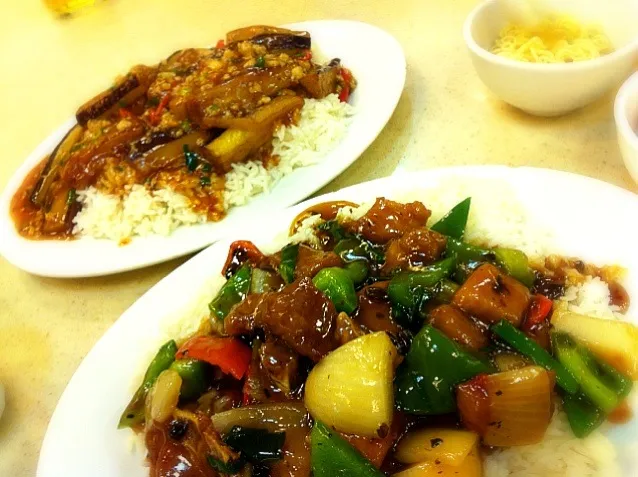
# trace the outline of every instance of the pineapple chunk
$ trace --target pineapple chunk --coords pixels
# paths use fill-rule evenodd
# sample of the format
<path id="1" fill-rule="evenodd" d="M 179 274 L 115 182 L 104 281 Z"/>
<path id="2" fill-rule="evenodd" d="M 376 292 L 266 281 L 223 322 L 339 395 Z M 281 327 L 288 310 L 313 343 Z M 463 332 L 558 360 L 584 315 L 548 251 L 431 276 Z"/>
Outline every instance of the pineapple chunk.
<path id="1" fill-rule="evenodd" d="M 320 361 L 311 371 L 305 385 L 305 404 L 312 417 L 341 432 L 366 437 L 380 437 L 390 429 L 393 412 L 393 383 L 394 361 L 398 352 L 385 332 L 377 332 L 362 336 L 336 349 Z"/>
<path id="2" fill-rule="evenodd" d="M 603 319 L 582 315 L 558 309 L 552 316 L 552 324 L 555 330 L 568 333 L 587 347 L 599 358 L 633 380 L 638 380 L 638 327 L 630 323 L 621 321 Z"/>
<path id="3" fill-rule="evenodd" d="M 393 477 L 480 477 L 483 475 L 482 462 L 477 446 L 475 446 L 472 450 L 458 466 L 428 461 L 417 464 L 393 475 Z"/>
<path id="4" fill-rule="evenodd" d="M 395 453 L 396 459 L 403 463 L 410 464 L 427 461 L 432 462 L 438 461 L 443 464 L 458 466 L 463 462 L 478 442 L 478 436 L 475 432 L 451 429 L 431 428 L 408 433 L 399 443 Z"/>

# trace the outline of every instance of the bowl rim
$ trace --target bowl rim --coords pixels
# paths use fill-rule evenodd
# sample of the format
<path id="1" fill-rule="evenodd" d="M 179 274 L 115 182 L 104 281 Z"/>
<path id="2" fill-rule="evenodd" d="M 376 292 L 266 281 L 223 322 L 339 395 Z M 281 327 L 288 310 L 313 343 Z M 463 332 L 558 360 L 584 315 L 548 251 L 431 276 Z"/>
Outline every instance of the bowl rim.
<path id="1" fill-rule="evenodd" d="M 474 39 L 472 32 L 472 27 L 476 20 L 477 15 L 488 6 L 502 0 L 486 0 L 480 2 L 469 14 L 463 24 L 463 34 L 465 42 L 469 49 L 474 53 L 487 61 L 499 64 L 503 66 L 514 67 L 529 71 L 554 71 L 563 72 L 566 70 L 587 70 L 603 66 L 613 62 L 620 57 L 629 55 L 633 52 L 638 56 L 638 34 L 630 41 L 619 49 L 615 50 L 608 54 L 593 59 L 568 63 L 533 63 L 520 61 L 500 56 L 492 53 L 479 45 Z"/>
<path id="2" fill-rule="evenodd" d="M 625 110 L 626 105 L 632 98 L 638 102 L 638 70 L 627 79 L 620 88 L 616 96 L 614 103 L 614 117 L 618 133 L 622 135 L 628 142 L 634 150 L 638 151 L 638 131 L 635 131 L 630 123 Z"/>

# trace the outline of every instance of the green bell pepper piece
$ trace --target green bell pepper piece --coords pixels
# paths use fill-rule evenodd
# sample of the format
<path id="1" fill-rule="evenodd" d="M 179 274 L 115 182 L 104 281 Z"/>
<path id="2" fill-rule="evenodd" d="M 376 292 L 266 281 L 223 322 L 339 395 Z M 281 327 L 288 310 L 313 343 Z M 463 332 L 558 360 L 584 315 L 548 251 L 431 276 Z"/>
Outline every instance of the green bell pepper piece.
<path id="1" fill-rule="evenodd" d="M 160 348 L 148 367 L 141 385 L 137 390 L 130 402 L 122 414 L 117 428 L 133 427 L 144 422 L 145 418 L 145 411 L 144 409 L 146 397 L 148 393 L 161 373 L 170 367 L 175 360 L 175 355 L 178 350 L 175 340 L 170 340 Z"/>
<path id="2" fill-rule="evenodd" d="M 494 372 L 493 367 L 486 361 L 475 356 L 432 326 L 426 324 L 414 338 L 405 360 L 398 369 L 395 382 L 396 394 L 396 405 L 398 409 L 412 414 L 429 415 L 445 414 L 456 411 L 456 404 L 454 387 L 458 384 L 468 380 L 479 374 Z"/>
<path id="3" fill-rule="evenodd" d="M 462 239 L 464 234 L 468 218 L 471 202 L 471 197 L 468 197 L 452 208 L 447 214 L 431 227 L 432 230 L 457 239 Z"/>
<path id="4" fill-rule="evenodd" d="M 467 243 L 454 238 L 448 238 L 445 251 L 446 257 L 456 258 L 456 269 L 454 275 L 454 279 L 459 283 L 463 283 L 472 271 L 480 264 L 490 260 L 493 256 L 493 251 Z"/>
<path id="5" fill-rule="evenodd" d="M 384 477 L 383 473 L 379 470 L 344 439 L 319 421 L 315 421 L 311 434 L 311 464 L 313 477 Z"/>
<path id="6" fill-rule="evenodd" d="M 582 392 L 591 402 L 607 414 L 611 413 L 632 390 L 632 381 L 607 364 L 600 361 L 586 348 L 580 345 L 567 334 L 560 333 L 552 333 L 552 347 L 560 362 L 571 374 L 579 384 Z"/>
<path id="7" fill-rule="evenodd" d="M 345 269 L 336 267 L 325 268 L 319 271 L 312 280 L 315 286 L 327 296 L 333 303 L 338 312 L 345 312 L 350 315 L 358 306 L 358 299 L 353 281 L 350 275 Z"/>
<path id="8" fill-rule="evenodd" d="M 287 285 L 293 281 L 294 281 L 294 273 L 296 266 L 298 256 L 299 246 L 298 244 L 289 244 L 282 249 L 281 254 L 281 261 L 278 269 L 280 274 L 284 280 Z"/>
<path id="9" fill-rule="evenodd" d="M 353 237 L 341 239 L 336 245 L 333 250 L 345 263 L 349 263 L 361 260 L 367 261 L 369 258 L 367 254 L 364 250 L 359 240 Z"/>
<path id="10" fill-rule="evenodd" d="M 563 410 L 566 414 L 571 428 L 577 438 L 583 438 L 587 436 L 601 425 L 606 419 L 605 413 L 597 407 L 585 396 L 581 392 L 574 395 L 565 393 L 563 397 Z"/>
<path id="11" fill-rule="evenodd" d="M 381 263 L 386 259 L 382 247 L 371 243 L 358 237 L 352 235 L 348 235 L 337 243 L 333 250 L 338 255 L 347 263 L 358 260 L 364 260 L 375 263 Z"/>
<path id="12" fill-rule="evenodd" d="M 515 327 L 508 320 L 503 320 L 491 326 L 491 330 L 514 349 L 530 359 L 538 365 L 556 373 L 556 382 L 559 386 L 570 394 L 575 394 L 579 389 L 579 385 L 572 375 L 561 363 L 556 360 L 543 348 L 537 343 Z"/>
<path id="13" fill-rule="evenodd" d="M 362 284 L 368 276 L 369 268 L 366 262 L 362 261 L 354 261 L 356 262 L 347 263 L 344 268 L 352 280 L 355 286 Z"/>
<path id="14" fill-rule="evenodd" d="M 233 426 L 230 431 L 223 439 L 231 448 L 240 453 L 242 458 L 252 463 L 265 463 L 280 460 L 283 456 L 283 447 L 285 440 L 286 432 L 278 432 L 272 433 L 262 429 L 257 429 L 238 426 Z"/>
<path id="15" fill-rule="evenodd" d="M 317 226 L 318 230 L 328 233 L 334 240 L 338 241 L 347 238 L 348 234 L 342 226 L 335 220 L 330 220 L 322 223 Z"/>
<path id="16" fill-rule="evenodd" d="M 445 252 L 447 257 L 453 257 L 457 258 L 457 261 L 464 262 L 475 262 L 479 263 L 487 261 L 491 258 L 492 254 L 491 250 L 480 247 L 452 238 L 448 238 Z"/>
<path id="17" fill-rule="evenodd" d="M 505 248 L 495 248 L 493 251 L 498 265 L 504 269 L 507 274 L 519 281 L 529 288 L 534 284 L 535 276 L 529 265 L 528 257 L 521 251 L 515 249 Z"/>
<path id="18" fill-rule="evenodd" d="M 447 258 L 443 260 L 428 266 L 417 272 L 407 271 L 401 272 L 392 278 L 388 286 L 388 296 L 392 305 L 394 318 L 407 327 L 413 327 L 418 324 L 417 320 L 422 304 L 436 294 L 434 287 L 442 280 L 451 274 L 454 269 L 455 263 L 455 258 Z"/>
<path id="19" fill-rule="evenodd" d="M 206 390 L 209 365 L 205 362 L 193 359 L 180 359 L 174 361 L 169 367 L 178 373 L 182 379 L 182 385 L 180 391 L 180 397 L 189 400 L 198 398 Z"/>
<path id="20" fill-rule="evenodd" d="M 345 269 L 349 274 L 356 286 L 364 282 L 368 275 L 369 271 L 368 261 L 371 260 L 370 255 L 363 245 L 361 241 L 353 237 L 340 240 L 333 250 L 346 264 Z"/>
<path id="21" fill-rule="evenodd" d="M 252 267 L 247 263 L 239 268 L 236 272 L 221 288 L 217 295 L 209 304 L 209 308 L 213 316 L 219 320 L 223 320 L 229 312 L 232 307 L 243 300 L 249 292 L 252 273 Z"/>
<path id="22" fill-rule="evenodd" d="M 436 297 L 440 301 L 446 303 L 450 303 L 454 295 L 459 288 L 458 284 L 448 279 L 444 279 L 439 282 Z"/>

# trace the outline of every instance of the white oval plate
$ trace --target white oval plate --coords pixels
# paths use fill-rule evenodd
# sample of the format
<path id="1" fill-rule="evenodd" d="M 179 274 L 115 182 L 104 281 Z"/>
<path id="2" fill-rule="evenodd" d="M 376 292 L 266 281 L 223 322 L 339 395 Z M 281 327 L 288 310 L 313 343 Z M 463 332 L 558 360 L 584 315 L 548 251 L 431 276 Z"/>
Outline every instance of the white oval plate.
<path id="1" fill-rule="evenodd" d="M 314 47 L 324 56 L 341 58 L 357 79 L 358 86 L 350 99 L 356 113 L 345 137 L 338 146 L 315 165 L 297 169 L 283 179 L 268 193 L 256 196 L 245 206 L 232 208 L 224 220 L 200 225 L 179 227 L 171 236 L 136 237 L 127 246 L 119 246 L 115 240 L 84 238 L 69 241 L 49 240 L 29 241 L 18 234 L 10 217 L 9 208 L 11 199 L 26 175 L 44 156 L 48 154 L 75 123 L 75 119 L 70 119 L 36 148 L 11 179 L 0 200 L 0 253 L 15 266 L 38 275 L 58 277 L 81 277 L 102 275 L 144 267 L 198 250 L 226 235 L 229 230 L 248 218 L 263 216 L 296 203 L 308 196 L 337 176 L 357 159 L 379 134 L 391 116 L 401 95 L 405 81 L 406 65 L 402 48 L 394 38 L 379 28 L 368 24 L 350 21 L 314 21 L 287 25 L 290 29 L 306 30 L 311 33 Z"/>
<path id="2" fill-rule="evenodd" d="M 181 316 L 192 314 L 194 302 L 206 303 L 215 293 L 210 284 L 220 273 L 231 240 L 223 240 L 211 246 L 167 276 L 141 298 L 108 330 L 82 362 L 63 394 L 51 419 L 42 447 L 37 477 L 86 477 L 148 476 L 148 470 L 143 464 L 144 452 L 131 452 L 131 430 L 116 430 L 120 414 L 132 395 L 137 379 L 160 344 L 167 340 L 166 325 Z M 400 198 L 406 191 L 426 190 L 452 178 L 469 178 L 474 181 L 502 180 L 517 197 L 526 212 L 556 234 L 556 246 L 595 263 L 619 263 L 631 270 L 626 285 L 634 301 L 638 300 L 638 254 L 634 251 L 638 238 L 638 223 L 632 219 L 638 212 L 638 196 L 614 186 L 592 179 L 561 172 L 530 168 L 484 167 L 460 167 L 438 169 L 378 180 L 358 185 L 308 201 L 295 207 L 275 214 L 243 231 L 237 230 L 230 239 L 251 239 L 263 250 L 272 252 L 273 242 L 287 229 L 293 217 L 310 204 L 328 200 L 343 199 L 362 203 L 380 196 Z M 610 434 L 615 443 L 624 445 L 638 442 L 638 421 L 635 417 L 629 424 L 613 428 Z M 626 476 L 637 475 L 638 463 L 624 462 Z"/>

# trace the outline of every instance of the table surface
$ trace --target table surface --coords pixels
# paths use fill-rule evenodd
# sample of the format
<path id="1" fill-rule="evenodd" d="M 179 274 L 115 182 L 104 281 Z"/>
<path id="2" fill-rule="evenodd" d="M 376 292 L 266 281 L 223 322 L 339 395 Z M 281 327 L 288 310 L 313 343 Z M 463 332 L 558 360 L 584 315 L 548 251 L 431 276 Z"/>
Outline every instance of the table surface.
<path id="1" fill-rule="evenodd" d="M 229 10 L 223 3 L 203 0 L 110 0 L 69 19 L 55 19 L 38 0 L 0 3 L 0 60 L 2 64 L 0 116 L 5 118 L 0 149 L 5 151 L 0 166 L 0 188 L 5 186 L 13 172 L 33 148 L 71 114 L 79 104 L 108 85 L 114 77 L 138 62 L 152 62 L 181 47 L 212 44 L 228 30 L 247 24 L 280 24 L 302 20 L 342 18 L 374 23 L 394 35 L 404 47 L 408 66 L 406 86 L 397 109 L 384 131 L 354 165 L 319 192 L 326 192 L 393 173 L 398 168 L 413 170 L 452 165 L 497 164 L 554 168 L 594 177 L 636 191 L 636 187 L 625 170 L 615 138 L 613 119 L 613 91 L 600 101 L 580 111 L 557 119 L 532 118 L 502 103 L 485 89 L 474 73 L 461 36 L 462 22 L 477 0 L 432 1 L 412 0 L 325 1 L 299 2 L 288 0 L 243 0 L 240 9 Z M 0 257 L 0 380 L 6 387 L 7 408 L 0 422 L 0 475 L 33 475 L 46 426 L 61 394 L 83 357 L 119 315 L 147 290 L 186 259 L 179 259 L 153 267 L 109 277 L 75 280 L 61 280 L 36 277 L 16 269 Z"/>

